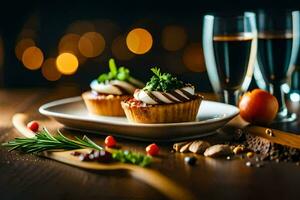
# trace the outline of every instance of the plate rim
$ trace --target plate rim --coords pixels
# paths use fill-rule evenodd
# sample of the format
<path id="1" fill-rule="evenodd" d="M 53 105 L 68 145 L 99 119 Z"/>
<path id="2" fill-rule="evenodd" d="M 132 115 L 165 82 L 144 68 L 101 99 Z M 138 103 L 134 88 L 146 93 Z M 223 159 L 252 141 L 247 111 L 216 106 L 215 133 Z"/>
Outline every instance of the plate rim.
<path id="1" fill-rule="evenodd" d="M 53 117 L 64 118 L 70 120 L 77 120 L 93 122 L 107 124 L 123 126 L 130 126 L 130 127 L 134 126 L 147 127 L 166 127 L 187 126 L 210 124 L 218 122 L 227 121 L 228 121 L 238 115 L 240 111 L 239 110 L 236 106 L 231 105 L 218 102 L 215 101 L 203 100 L 204 102 L 220 104 L 230 107 L 233 109 L 233 113 L 225 116 L 221 118 L 216 118 L 200 121 L 187 122 L 171 123 L 165 123 L 149 124 L 139 123 L 125 122 L 105 121 L 101 121 L 96 119 L 88 118 L 90 119 L 83 118 L 69 114 L 60 113 L 47 110 L 51 107 L 58 106 L 65 104 L 78 102 L 79 101 L 83 101 L 82 97 L 80 96 L 76 96 L 74 97 L 70 97 L 56 100 L 46 103 L 39 107 L 39 112 L 43 115 L 45 115 L 49 117 Z"/>

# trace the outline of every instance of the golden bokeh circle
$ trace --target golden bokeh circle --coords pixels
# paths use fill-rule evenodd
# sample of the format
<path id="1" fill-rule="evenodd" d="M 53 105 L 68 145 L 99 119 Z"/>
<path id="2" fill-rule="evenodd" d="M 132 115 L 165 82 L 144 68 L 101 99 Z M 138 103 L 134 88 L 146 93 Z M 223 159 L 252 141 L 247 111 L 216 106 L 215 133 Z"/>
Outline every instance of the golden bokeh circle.
<path id="1" fill-rule="evenodd" d="M 59 72 L 65 75 L 69 75 L 73 74 L 77 71 L 79 63 L 77 58 L 74 54 L 70 53 L 61 53 L 56 59 L 56 65 Z"/>
<path id="2" fill-rule="evenodd" d="M 69 33 L 65 35 L 60 39 L 60 41 L 58 47 L 58 52 L 61 53 L 71 53 L 75 55 L 78 59 L 79 63 L 83 64 L 86 60 L 86 59 L 80 52 L 78 48 L 78 44 L 80 39 L 80 35 L 73 33 Z"/>
<path id="3" fill-rule="evenodd" d="M 129 32 L 126 38 L 126 43 L 129 50 L 136 54 L 144 54 L 148 52 L 151 48 L 153 44 L 153 39 L 151 33 L 145 29 L 141 28 L 135 28 Z"/>
<path id="4" fill-rule="evenodd" d="M 80 38 L 80 35 L 72 33 L 71 33 L 64 35 L 60 40 L 58 47 L 59 53 L 67 52 L 71 52 L 75 54 L 79 53 L 78 47 L 78 43 Z"/>
<path id="5" fill-rule="evenodd" d="M 190 70 L 196 72 L 202 72 L 206 71 L 204 58 L 203 51 L 202 47 L 200 43 L 194 43 L 189 45 L 184 49 L 183 56 L 183 62 L 186 67 Z"/>
<path id="6" fill-rule="evenodd" d="M 42 66 L 41 70 L 43 75 L 47 80 L 52 81 L 56 81 L 60 79 L 61 78 L 61 74 L 58 70 L 56 64 L 56 59 L 54 58 L 49 58 L 45 60 Z"/>
<path id="7" fill-rule="evenodd" d="M 105 42 L 104 38 L 100 33 L 94 32 L 88 32 L 84 34 L 83 34 L 80 39 L 78 44 L 78 48 L 81 54 L 86 57 L 90 58 L 98 56 L 104 51 L 105 47 Z"/>
<path id="8" fill-rule="evenodd" d="M 27 48 L 24 52 L 22 56 L 22 61 L 25 67 L 31 70 L 36 70 L 40 68 L 42 64 L 44 59 L 43 52 L 39 48 L 35 46 L 30 46 L 32 47 Z"/>

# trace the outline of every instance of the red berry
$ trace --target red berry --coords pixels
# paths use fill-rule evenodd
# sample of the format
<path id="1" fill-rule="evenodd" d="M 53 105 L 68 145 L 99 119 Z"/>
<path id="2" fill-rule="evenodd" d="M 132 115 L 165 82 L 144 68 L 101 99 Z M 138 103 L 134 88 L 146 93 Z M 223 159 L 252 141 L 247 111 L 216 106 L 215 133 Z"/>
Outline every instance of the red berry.
<path id="1" fill-rule="evenodd" d="M 38 122 L 34 121 L 32 121 L 28 123 L 27 126 L 28 129 L 34 132 L 37 132 L 39 130 L 39 126 Z"/>
<path id="2" fill-rule="evenodd" d="M 152 156 L 158 155 L 159 151 L 159 147 L 154 143 L 151 144 L 146 147 L 146 150 L 147 154 L 151 155 Z"/>
<path id="3" fill-rule="evenodd" d="M 110 135 L 106 137 L 105 140 L 105 145 L 110 148 L 117 146 L 116 145 L 116 141 L 113 136 L 110 136 Z"/>

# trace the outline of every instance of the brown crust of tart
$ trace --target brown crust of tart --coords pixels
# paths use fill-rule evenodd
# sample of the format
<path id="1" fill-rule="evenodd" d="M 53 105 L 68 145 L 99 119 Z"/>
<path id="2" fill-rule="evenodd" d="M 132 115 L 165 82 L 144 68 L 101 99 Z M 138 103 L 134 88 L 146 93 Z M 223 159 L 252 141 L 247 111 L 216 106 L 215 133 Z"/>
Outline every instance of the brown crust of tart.
<path id="1" fill-rule="evenodd" d="M 121 106 L 121 101 L 125 100 L 133 96 L 129 95 L 121 95 L 101 94 L 95 94 L 90 91 L 89 91 L 82 93 L 82 97 L 89 112 L 90 113 L 98 115 L 109 116 L 124 116 L 125 114 Z"/>
<path id="2" fill-rule="evenodd" d="M 182 122 L 195 121 L 199 108 L 201 102 L 204 96 L 197 94 L 194 99 L 186 102 L 170 104 L 154 105 L 148 105 L 138 106 L 127 101 L 126 100 L 121 102 L 122 108 L 124 109 L 127 119 L 132 122 L 139 123 L 163 123 Z"/>

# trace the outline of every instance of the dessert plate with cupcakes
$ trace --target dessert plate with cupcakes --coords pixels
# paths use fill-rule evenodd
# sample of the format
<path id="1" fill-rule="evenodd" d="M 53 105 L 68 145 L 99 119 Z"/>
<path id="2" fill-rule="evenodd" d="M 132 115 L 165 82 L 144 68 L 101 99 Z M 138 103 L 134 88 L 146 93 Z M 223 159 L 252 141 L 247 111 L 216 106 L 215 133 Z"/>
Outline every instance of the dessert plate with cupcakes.
<path id="1" fill-rule="evenodd" d="M 212 101 L 206 101 L 204 97 L 198 93 L 193 85 L 182 81 L 168 73 L 162 73 L 159 68 L 152 68 L 153 75 L 146 84 L 134 78 L 128 69 L 124 67 L 118 67 L 113 59 L 109 59 L 109 72 L 101 75 L 90 83 L 91 90 L 83 93 L 81 97 L 72 97 L 51 102 L 41 106 L 39 110 L 41 114 L 48 116 L 63 124 L 66 128 L 107 135 L 108 133 L 116 136 L 138 140 L 151 141 L 177 141 L 202 137 L 216 133 L 216 130 L 220 128 L 233 118 L 239 114 L 239 109 L 234 106 Z"/>

